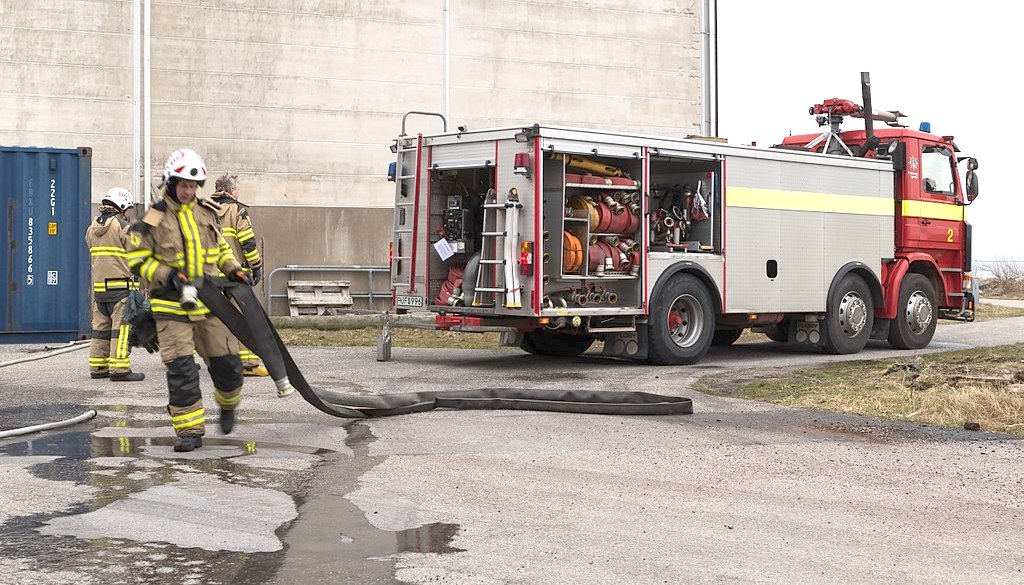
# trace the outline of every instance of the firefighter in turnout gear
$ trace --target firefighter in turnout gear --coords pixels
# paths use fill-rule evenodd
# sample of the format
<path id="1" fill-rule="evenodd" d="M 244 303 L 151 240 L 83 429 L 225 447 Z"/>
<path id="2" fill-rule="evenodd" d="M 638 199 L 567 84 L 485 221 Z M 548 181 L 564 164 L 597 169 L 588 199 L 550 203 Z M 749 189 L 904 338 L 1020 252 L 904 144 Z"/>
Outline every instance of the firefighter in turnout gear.
<path id="1" fill-rule="evenodd" d="M 165 164 L 163 198 L 150 209 L 141 221 L 132 225 L 129 235 L 128 263 L 134 273 L 141 277 L 151 292 L 151 306 L 157 329 L 161 358 L 166 367 L 169 396 L 168 410 L 177 439 L 174 450 L 182 452 L 201 447 L 205 428 L 205 415 L 194 351 L 204 358 L 214 386 L 214 395 L 220 409 L 219 423 L 223 433 L 229 434 L 234 426 L 236 409 L 240 403 L 243 383 L 242 366 L 237 352 L 238 342 L 223 323 L 197 297 L 196 287 L 205 279 L 219 286 L 231 286 L 229 280 L 249 287 L 250 281 L 222 236 L 217 217 L 219 206 L 211 200 L 197 197 L 196 191 L 206 182 L 206 167 L 202 158 L 192 150 L 180 149 L 172 153 Z"/>
<path id="2" fill-rule="evenodd" d="M 263 263 L 257 246 L 257 242 L 246 205 L 238 200 L 239 191 L 237 175 L 224 175 L 217 179 L 212 199 L 220 206 L 219 219 L 224 238 L 231 248 L 233 255 L 241 264 L 245 272 L 250 275 L 252 286 L 257 285 L 261 279 Z M 244 346 L 239 350 L 243 366 L 243 376 L 268 376 L 269 372 L 260 362 L 260 357 Z"/>
<path id="3" fill-rule="evenodd" d="M 133 196 L 127 189 L 113 188 L 106 192 L 101 202 L 100 213 L 86 230 L 85 241 L 90 251 L 93 286 L 92 333 L 89 362 L 91 378 L 109 378 L 113 381 L 139 381 L 145 378 L 144 374 L 130 371 L 129 349 L 130 325 L 121 321 L 130 291 L 139 289 L 138 282 L 133 278 L 128 266 L 125 247 L 130 223 L 125 213 L 134 206 Z"/>

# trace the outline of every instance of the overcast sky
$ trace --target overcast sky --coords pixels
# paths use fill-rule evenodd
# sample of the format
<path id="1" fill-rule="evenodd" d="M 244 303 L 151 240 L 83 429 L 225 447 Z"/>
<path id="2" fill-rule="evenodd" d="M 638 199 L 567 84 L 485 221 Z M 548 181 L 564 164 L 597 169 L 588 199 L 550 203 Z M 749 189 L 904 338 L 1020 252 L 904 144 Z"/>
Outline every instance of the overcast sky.
<path id="1" fill-rule="evenodd" d="M 1024 9 L 1013 2 L 932 0 L 861 0 L 845 3 L 798 0 L 718 0 L 719 112 L 720 135 L 735 143 L 771 146 L 787 135 L 821 132 L 807 108 L 835 96 L 861 103 L 860 71 L 871 72 L 873 109 L 898 110 L 907 115 L 902 122 L 915 130 L 921 121 L 930 121 L 934 134 L 953 135 L 962 153 L 979 159 L 980 196 L 966 213 L 974 229 L 974 259 L 1024 259 L 1024 178 L 1011 182 L 1011 175 L 1024 173 L 1024 161 L 1011 161 L 1008 134 L 1020 134 L 1024 116 L 1010 88 L 1016 89 L 1024 72 L 1021 19 Z M 853 119 L 844 124 L 843 129 L 863 129 L 863 120 Z"/>

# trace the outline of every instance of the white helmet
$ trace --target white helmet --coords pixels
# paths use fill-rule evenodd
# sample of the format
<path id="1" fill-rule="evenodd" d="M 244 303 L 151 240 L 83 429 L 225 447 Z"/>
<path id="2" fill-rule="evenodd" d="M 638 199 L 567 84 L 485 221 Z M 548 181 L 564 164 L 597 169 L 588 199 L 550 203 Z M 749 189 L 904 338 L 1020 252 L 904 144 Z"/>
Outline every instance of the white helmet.
<path id="1" fill-rule="evenodd" d="M 125 211 L 134 205 L 134 199 L 132 193 L 125 188 L 115 187 L 108 190 L 101 201 L 102 204 L 108 204 L 117 208 L 122 211 Z"/>
<path id="2" fill-rule="evenodd" d="M 178 149 L 170 155 L 165 164 L 163 178 L 165 184 L 173 177 L 183 179 L 197 181 L 202 187 L 206 178 L 206 168 L 205 163 L 201 156 L 191 149 Z"/>

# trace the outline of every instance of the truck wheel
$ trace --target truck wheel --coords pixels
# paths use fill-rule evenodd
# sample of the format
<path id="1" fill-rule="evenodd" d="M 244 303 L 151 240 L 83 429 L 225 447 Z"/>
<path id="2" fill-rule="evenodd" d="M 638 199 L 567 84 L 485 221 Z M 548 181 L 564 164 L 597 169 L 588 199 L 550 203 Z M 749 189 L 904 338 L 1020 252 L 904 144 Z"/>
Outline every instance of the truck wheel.
<path id="1" fill-rule="evenodd" d="M 764 331 L 764 334 L 772 341 L 782 343 L 788 342 L 789 321 L 784 321 Z"/>
<path id="2" fill-rule="evenodd" d="M 712 340 L 712 345 L 717 346 L 731 346 L 742 336 L 744 329 L 720 329 L 715 331 Z"/>
<path id="3" fill-rule="evenodd" d="M 679 365 L 696 363 L 706 354 L 711 344 L 714 333 L 714 316 L 712 300 L 708 290 L 698 278 L 688 274 L 682 274 L 674 277 L 668 282 L 651 305 L 648 327 L 649 349 L 648 356 L 650 363 Z"/>
<path id="4" fill-rule="evenodd" d="M 905 276 L 900 286 L 897 315 L 891 324 L 888 339 L 889 343 L 896 349 L 919 349 L 927 346 L 933 337 L 936 325 L 936 292 L 930 279 L 920 274 L 912 273 Z"/>
<path id="5" fill-rule="evenodd" d="M 596 340 L 590 335 L 576 335 L 547 331 L 526 332 L 519 347 L 530 354 L 557 357 L 575 357 L 585 352 Z"/>
<path id="6" fill-rule="evenodd" d="M 862 278 L 854 274 L 847 274 L 840 282 L 833 295 L 828 301 L 823 333 L 824 348 L 832 354 L 848 354 L 860 352 L 866 345 L 872 331 L 874 311 L 873 302 L 868 287 Z"/>

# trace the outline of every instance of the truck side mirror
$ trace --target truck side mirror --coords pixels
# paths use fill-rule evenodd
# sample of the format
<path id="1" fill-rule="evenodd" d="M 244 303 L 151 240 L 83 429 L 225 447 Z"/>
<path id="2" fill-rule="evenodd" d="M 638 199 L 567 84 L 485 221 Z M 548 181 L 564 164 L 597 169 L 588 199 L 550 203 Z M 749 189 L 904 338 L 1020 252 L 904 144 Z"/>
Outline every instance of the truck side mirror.
<path id="1" fill-rule="evenodd" d="M 965 180 L 966 182 L 966 192 L 968 201 L 973 202 L 979 193 L 979 189 L 978 178 L 969 162 Z"/>
<path id="2" fill-rule="evenodd" d="M 892 161 L 894 170 L 900 172 L 906 170 L 906 142 L 895 140 L 890 142 L 887 148 L 887 153 Z"/>

